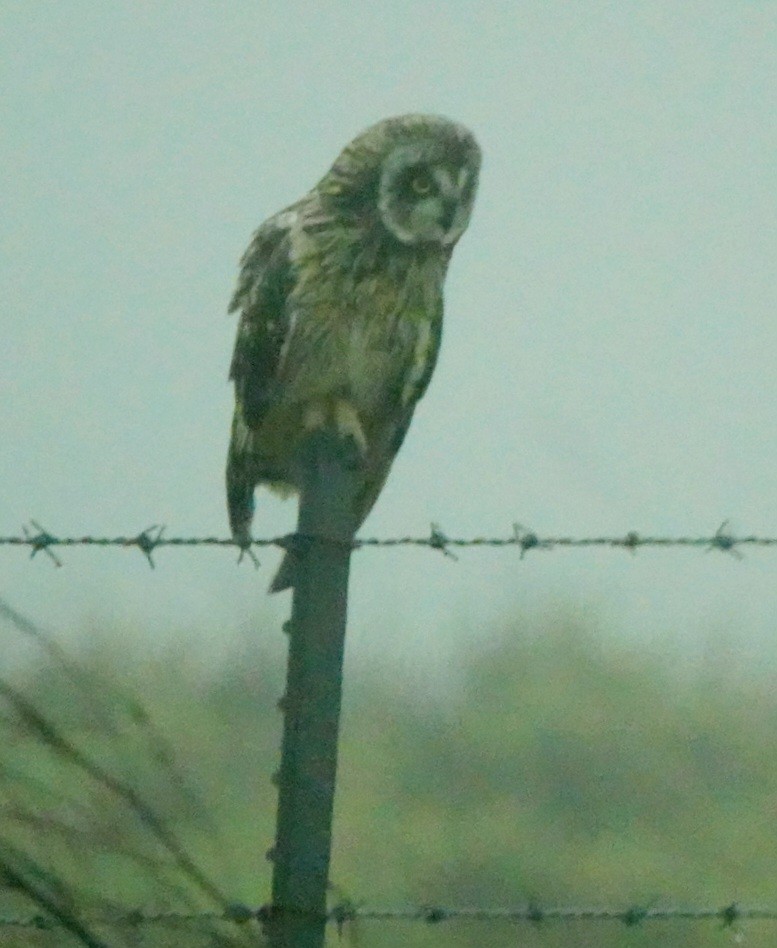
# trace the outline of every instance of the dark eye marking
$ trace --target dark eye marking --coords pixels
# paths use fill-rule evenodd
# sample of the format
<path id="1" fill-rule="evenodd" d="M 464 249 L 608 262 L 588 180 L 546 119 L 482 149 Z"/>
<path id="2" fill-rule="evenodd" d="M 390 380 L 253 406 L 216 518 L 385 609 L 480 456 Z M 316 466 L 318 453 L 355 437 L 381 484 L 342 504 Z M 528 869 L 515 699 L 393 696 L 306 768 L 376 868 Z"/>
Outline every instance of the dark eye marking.
<path id="1" fill-rule="evenodd" d="M 430 169 L 424 165 L 412 165 L 403 170 L 398 176 L 396 182 L 396 190 L 403 198 L 415 199 L 439 193 L 439 186 Z"/>
<path id="2" fill-rule="evenodd" d="M 420 196 L 428 194 L 436 189 L 436 183 L 431 175 L 427 172 L 421 171 L 412 178 L 410 184 L 412 191 Z"/>

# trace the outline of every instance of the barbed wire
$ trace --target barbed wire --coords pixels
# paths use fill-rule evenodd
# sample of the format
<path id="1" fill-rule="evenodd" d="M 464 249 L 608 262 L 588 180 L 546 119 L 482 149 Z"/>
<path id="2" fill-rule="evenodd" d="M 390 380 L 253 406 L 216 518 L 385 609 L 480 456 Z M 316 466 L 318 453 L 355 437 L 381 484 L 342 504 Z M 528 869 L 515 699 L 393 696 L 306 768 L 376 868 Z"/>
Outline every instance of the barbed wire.
<path id="1" fill-rule="evenodd" d="M 721 908 L 660 908 L 642 905 L 632 905 L 625 908 L 565 907 L 543 907 L 534 903 L 516 908 L 499 908 L 447 907 L 426 904 L 402 909 L 386 909 L 357 906 L 348 900 L 335 905 L 328 913 L 326 920 L 341 929 L 348 923 L 359 921 L 386 922 L 420 922 L 433 925 L 454 921 L 503 922 L 528 922 L 536 925 L 555 922 L 618 922 L 632 928 L 653 921 L 718 921 L 725 927 L 733 927 L 737 922 L 756 921 L 777 921 L 777 909 L 742 906 L 733 902 Z M 87 919 L 90 924 L 137 927 L 168 923 L 227 922 L 240 924 L 267 922 L 278 910 L 268 905 L 256 909 L 237 903 L 222 911 L 152 911 L 137 910 Z M 58 918 L 41 913 L 27 916 L 0 916 L 0 928 L 14 928 L 52 930 L 62 927 Z"/>
<path id="2" fill-rule="evenodd" d="M 685 547 L 722 551 L 741 559 L 743 547 L 777 547 L 777 537 L 754 535 L 736 536 L 729 530 L 728 521 L 724 521 L 713 534 L 701 536 L 662 536 L 644 535 L 632 530 L 622 535 L 608 535 L 581 537 L 567 536 L 542 536 L 516 523 L 512 525 L 511 532 L 504 536 L 453 537 L 448 535 L 436 524 L 432 524 L 429 535 L 380 538 L 357 538 L 350 543 L 354 550 L 375 547 L 424 547 L 435 550 L 455 559 L 454 548 L 517 548 L 522 559 L 528 551 L 601 547 L 620 548 L 633 553 L 644 547 L 658 548 Z M 276 547 L 286 550 L 317 539 L 339 545 L 342 541 L 294 533 L 251 540 L 250 547 L 241 545 L 233 539 L 215 536 L 165 536 L 165 526 L 153 525 L 134 535 L 122 536 L 101 536 L 89 535 L 70 537 L 56 536 L 33 520 L 22 528 L 22 535 L 0 536 L 0 546 L 12 546 L 30 549 L 31 558 L 42 551 L 59 567 L 63 563 L 55 552 L 56 548 L 86 546 L 103 548 L 112 547 L 135 548 L 141 551 L 153 569 L 155 565 L 152 555 L 157 549 L 165 547 L 198 547 L 202 546 L 234 548 L 252 556 L 251 548 Z"/>

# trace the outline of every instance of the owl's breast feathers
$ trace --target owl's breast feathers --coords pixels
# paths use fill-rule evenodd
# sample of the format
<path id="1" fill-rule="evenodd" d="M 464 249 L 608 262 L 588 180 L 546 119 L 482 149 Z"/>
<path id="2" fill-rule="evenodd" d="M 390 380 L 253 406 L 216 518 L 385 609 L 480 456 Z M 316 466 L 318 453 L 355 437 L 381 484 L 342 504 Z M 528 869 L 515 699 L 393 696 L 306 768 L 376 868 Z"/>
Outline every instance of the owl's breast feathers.
<path id="1" fill-rule="evenodd" d="M 382 463 L 389 463 L 406 433 L 415 404 L 426 389 L 437 359 L 442 325 L 442 285 L 448 258 L 405 252 L 392 257 L 349 228 L 304 228 L 305 216 L 296 206 L 268 221 L 257 233 L 244 258 L 239 285 L 231 306 L 242 311 L 230 376 L 235 381 L 237 400 L 235 434 L 247 452 L 262 456 L 269 467 L 283 468 L 312 414 L 325 420 L 329 405 L 345 403 L 353 408 L 364 431 L 368 453 L 387 454 Z"/>

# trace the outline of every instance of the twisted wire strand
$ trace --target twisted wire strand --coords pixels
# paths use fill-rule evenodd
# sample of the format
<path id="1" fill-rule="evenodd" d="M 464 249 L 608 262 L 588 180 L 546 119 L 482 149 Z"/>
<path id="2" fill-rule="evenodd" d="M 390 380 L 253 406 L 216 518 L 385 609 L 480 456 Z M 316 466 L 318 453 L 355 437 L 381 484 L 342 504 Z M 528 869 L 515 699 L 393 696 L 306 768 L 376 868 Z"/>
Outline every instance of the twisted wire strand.
<path id="1" fill-rule="evenodd" d="M 622 535 L 582 536 L 543 536 L 514 523 L 511 532 L 503 536 L 456 537 L 447 535 L 438 525 L 432 524 L 428 535 L 412 535 L 383 538 L 356 538 L 349 544 L 355 549 L 393 547 L 416 547 L 436 550 L 455 559 L 452 549 L 471 548 L 517 548 L 522 557 L 531 550 L 549 551 L 566 548 L 620 548 L 634 553 L 640 548 L 693 548 L 726 552 L 741 559 L 743 547 L 777 547 L 777 537 L 762 535 L 734 535 L 728 528 L 728 521 L 724 521 L 713 534 L 698 536 L 676 536 L 644 535 L 632 530 Z M 138 548 L 154 568 L 152 554 L 160 547 L 231 547 L 250 554 L 252 548 L 275 547 L 286 549 L 315 540 L 338 544 L 343 541 L 320 536 L 304 536 L 296 533 L 253 539 L 250 548 L 243 547 L 231 538 L 215 536 L 164 536 L 164 526 L 154 525 L 134 535 L 106 536 L 89 535 L 65 537 L 55 536 L 34 520 L 23 527 L 20 535 L 0 536 L 0 546 L 24 547 L 30 550 L 31 558 L 42 551 L 58 566 L 63 565 L 56 553 L 57 548 L 85 546 L 103 548 L 111 547 Z"/>
<path id="2" fill-rule="evenodd" d="M 396 909 L 362 907 L 346 901 L 332 907 L 326 919 L 338 927 L 360 920 L 375 922 L 420 922 L 431 925 L 452 921 L 485 922 L 528 922 L 537 925 L 549 922 L 618 922 L 631 928 L 652 921 L 683 921 L 690 922 L 717 921 L 727 928 L 746 921 L 777 921 L 777 909 L 741 906 L 733 902 L 721 908 L 703 907 L 690 908 L 672 907 L 663 908 L 634 905 L 625 908 L 564 906 L 546 908 L 533 904 L 517 908 L 448 907 L 428 905 Z M 240 904 L 233 904 L 224 911 L 145 911 L 141 909 L 89 919 L 90 924 L 138 927 L 175 922 L 226 922 L 245 924 L 253 921 L 264 923 L 277 911 L 268 905 L 256 909 Z M 55 929 L 61 926 L 59 919 L 40 913 L 26 916 L 0 916 L 0 928 Z"/>

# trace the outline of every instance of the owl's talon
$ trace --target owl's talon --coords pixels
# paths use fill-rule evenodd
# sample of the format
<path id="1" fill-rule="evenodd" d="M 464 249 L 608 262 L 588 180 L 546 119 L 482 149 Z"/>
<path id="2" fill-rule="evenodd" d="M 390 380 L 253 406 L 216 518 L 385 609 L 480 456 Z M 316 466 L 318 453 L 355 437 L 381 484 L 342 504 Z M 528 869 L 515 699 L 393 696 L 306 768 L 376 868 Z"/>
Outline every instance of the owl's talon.
<path id="1" fill-rule="evenodd" d="M 354 463 L 359 464 L 367 453 L 368 447 L 368 442 L 357 411 L 350 402 L 343 399 L 337 399 L 329 405 L 318 403 L 308 406 L 303 422 L 305 429 L 309 432 L 325 428 L 329 424 L 333 425 L 342 440 L 352 445 L 355 453 Z"/>
<path id="2" fill-rule="evenodd" d="M 245 555 L 249 558 L 257 570 L 260 566 L 260 562 L 252 548 L 252 539 L 249 537 L 234 537 L 234 543 L 239 547 L 239 553 L 237 561 L 237 565 L 241 564 Z"/>
<path id="3" fill-rule="evenodd" d="M 249 547 L 241 548 L 237 562 L 239 566 L 242 561 L 244 556 L 248 556 L 257 570 L 260 568 L 260 562 L 254 551 Z"/>
<path id="4" fill-rule="evenodd" d="M 366 455 L 368 448 L 368 443 L 356 409 L 347 401 L 338 400 L 334 406 L 334 420 L 338 433 L 343 439 L 350 438 L 362 456 Z"/>

